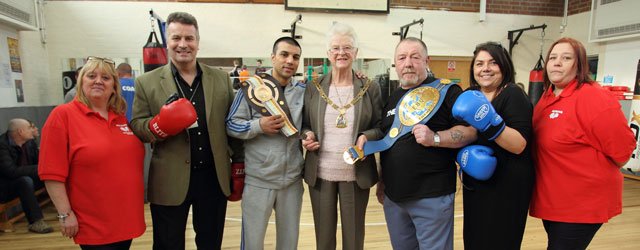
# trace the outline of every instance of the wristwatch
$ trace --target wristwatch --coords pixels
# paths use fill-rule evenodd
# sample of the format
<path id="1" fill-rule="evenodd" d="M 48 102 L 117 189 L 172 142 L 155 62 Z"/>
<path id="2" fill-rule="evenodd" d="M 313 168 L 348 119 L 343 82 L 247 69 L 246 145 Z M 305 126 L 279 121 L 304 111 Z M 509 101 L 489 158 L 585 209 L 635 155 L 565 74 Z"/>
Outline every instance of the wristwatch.
<path id="1" fill-rule="evenodd" d="M 438 147 L 441 141 L 440 137 L 437 131 L 436 133 L 435 131 L 433 139 L 434 143 L 433 145 L 434 147 Z"/>

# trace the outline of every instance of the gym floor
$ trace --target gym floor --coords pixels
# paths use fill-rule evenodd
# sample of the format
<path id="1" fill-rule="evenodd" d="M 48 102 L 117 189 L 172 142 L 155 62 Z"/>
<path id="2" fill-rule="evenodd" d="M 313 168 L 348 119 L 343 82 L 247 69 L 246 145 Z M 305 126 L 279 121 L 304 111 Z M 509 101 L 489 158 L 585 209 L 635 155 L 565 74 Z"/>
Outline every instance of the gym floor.
<path id="1" fill-rule="evenodd" d="M 589 249 L 598 249 L 633 250 L 640 249 L 640 242 L 638 238 L 640 227 L 640 180 L 625 179 L 623 197 L 623 213 L 602 226 L 590 245 Z M 52 233 L 43 235 L 27 232 L 27 223 L 24 219 L 15 224 L 16 232 L 0 233 L 0 248 L 5 250 L 42 249 L 80 249 L 69 239 L 62 237 L 57 226 L 55 207 L 49 204 L 44 208 L 45 218 L 52 226 L 56 227 L 56 231 Z M 372 188 L 370 197 L 366 220 L 365 249 L 391 249 L 382 207 L 375 198 L 375 188 Z M 223 243 L 223 249 L 239 249 L 240 245 L 241 221 L 240 202 L 235 202 L 228 205 L 225 233 Z M 315 249 L 314 228 L 310 201 L 305 191 L 302 211 L 299 244 L 299 249 Z M 546 248 L 546 235 L 540 219 L 529 217 L 522 245 L 522 250 L 537 250 Z M 462 193 L 459 189 L 456 195 L 454 237 L 454 249 L 463 249 L 462 237 L 462 224 L 463 220 L 462 207 Z M 148 205 L 145 205 L 145 211 L 147 230 L 144 235 L 134 240 L 131 249 L 147 250 L 152 248 L 152 236 L 151 217 Z M 265 249 L 275 249 L 275 225 L 270 223 L 265 241 Z M 189 221 L 187 228 L 186 237 L 186 249 L 195 249 L 193 229 Z M 341 235 L 338 228 L 337 241 L 340 250 Z"/>

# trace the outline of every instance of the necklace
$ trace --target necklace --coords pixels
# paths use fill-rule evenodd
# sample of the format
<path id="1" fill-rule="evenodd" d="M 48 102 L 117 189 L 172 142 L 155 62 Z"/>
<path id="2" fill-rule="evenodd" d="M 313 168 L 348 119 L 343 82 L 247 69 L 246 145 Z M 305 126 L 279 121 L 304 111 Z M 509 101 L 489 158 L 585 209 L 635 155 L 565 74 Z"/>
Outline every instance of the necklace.
<path id="1" fill-rule="evenodd" d="M 349 125 L 347 124 L 346 111 L 351 107 L 346 107 L 343 103 L 340 93 L 339 93 L 336 85 L 334 84 L 330 84 L 334 86 L 334 90 L 338 98 L 341 108 L 338 109 L 339 114 L 337 118 L 336 119 L 336 127 L 339 128 L 345 128 Z M 353 87 L 353 85 L 350 86 Z"/>
<path id="2" fill-rule="evenodd" d="M 332 101 L 323 90 L 319 82 L 313 81 L 314 85 L 318 91 L 322 99 L 329 105 L 340 113 L 336 120 L 336 128 L 343 128 L 347 127 L 347 121 L 345 115 L 347 110 L 350 108 L 360 100 L 366 92 L 370 86 L 372 81 L 370 78 L 361 89 L 359 93 L 349 102 L 347 104 L 343 105 L 339 94 L 338 94 L 336 89 L 340 103 L 341 106 L 339 106 Z"/>

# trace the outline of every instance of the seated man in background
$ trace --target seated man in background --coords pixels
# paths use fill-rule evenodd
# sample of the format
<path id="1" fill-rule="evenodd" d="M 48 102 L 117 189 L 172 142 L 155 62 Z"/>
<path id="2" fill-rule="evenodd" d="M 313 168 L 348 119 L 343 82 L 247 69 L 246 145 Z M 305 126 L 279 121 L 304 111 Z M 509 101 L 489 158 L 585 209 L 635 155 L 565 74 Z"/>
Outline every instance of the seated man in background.
<path id="1" fill-rule="evenodd" d="M 34 191 L 44 186 L 38 177 L 37 170 L 38 158 L 37 151 L 38 153 L 37 145 L 33 140 L 35 135 L 34 130 L 30 122 L 24 119 L 17 118 L 9 121 L 8 127 L 8 131 L 0 136 L 0 202 L 7 202 L 19 196 L 21 204 L 29 223 L 28 229 L 32 232 L 39 233 L 49 233 L 54 229 L 43 220 L 43 216 Z"/>

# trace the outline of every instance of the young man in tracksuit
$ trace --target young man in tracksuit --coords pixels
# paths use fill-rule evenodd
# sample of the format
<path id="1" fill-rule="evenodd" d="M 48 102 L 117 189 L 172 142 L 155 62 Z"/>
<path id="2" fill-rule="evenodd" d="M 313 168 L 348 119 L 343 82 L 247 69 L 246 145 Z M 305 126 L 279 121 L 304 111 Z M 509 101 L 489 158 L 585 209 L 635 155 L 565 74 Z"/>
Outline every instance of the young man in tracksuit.
<path id="1" fill-rule="evenodd" d="M 271 89 L 272 93 L 280 93 L 278 103 L 286 102 L 290 115 L 265 115 L 261 108 L 252 107 L 251 101 L 247 97 L 247 93 L 253 93 L 249 96 L 255 98 L 260 92 L 245 89 L 238 91 L 226 122 L 228 135 L 244 140 L 245 152 L 245 172 L 244 187 L 242 195 L 242 212 L 243 224 L 241 249 L 263 249 L 266 230 L 273 209 L 275 214 L 277 236 L 276 249 L 297 249 L 299 226 L 303 191 L 302 178 L 303 160 L 300 139 L 296 134 L 287 136 L 280 131 L 286 124 L 286 118 L 297 129 L 301 129 L 303 100 L 305 89 L 305 85 L 301 83 L 295 83 L 292 78 L 298 67 L 301 51 L 300 45 L 293 39 L 289 37 L 284 37 L 275 41 L 271 57 L 273 70 L 265 72 L 276 80 L 276 87 Z M 241 188 L 234 185 L 234 189 Z"/>

